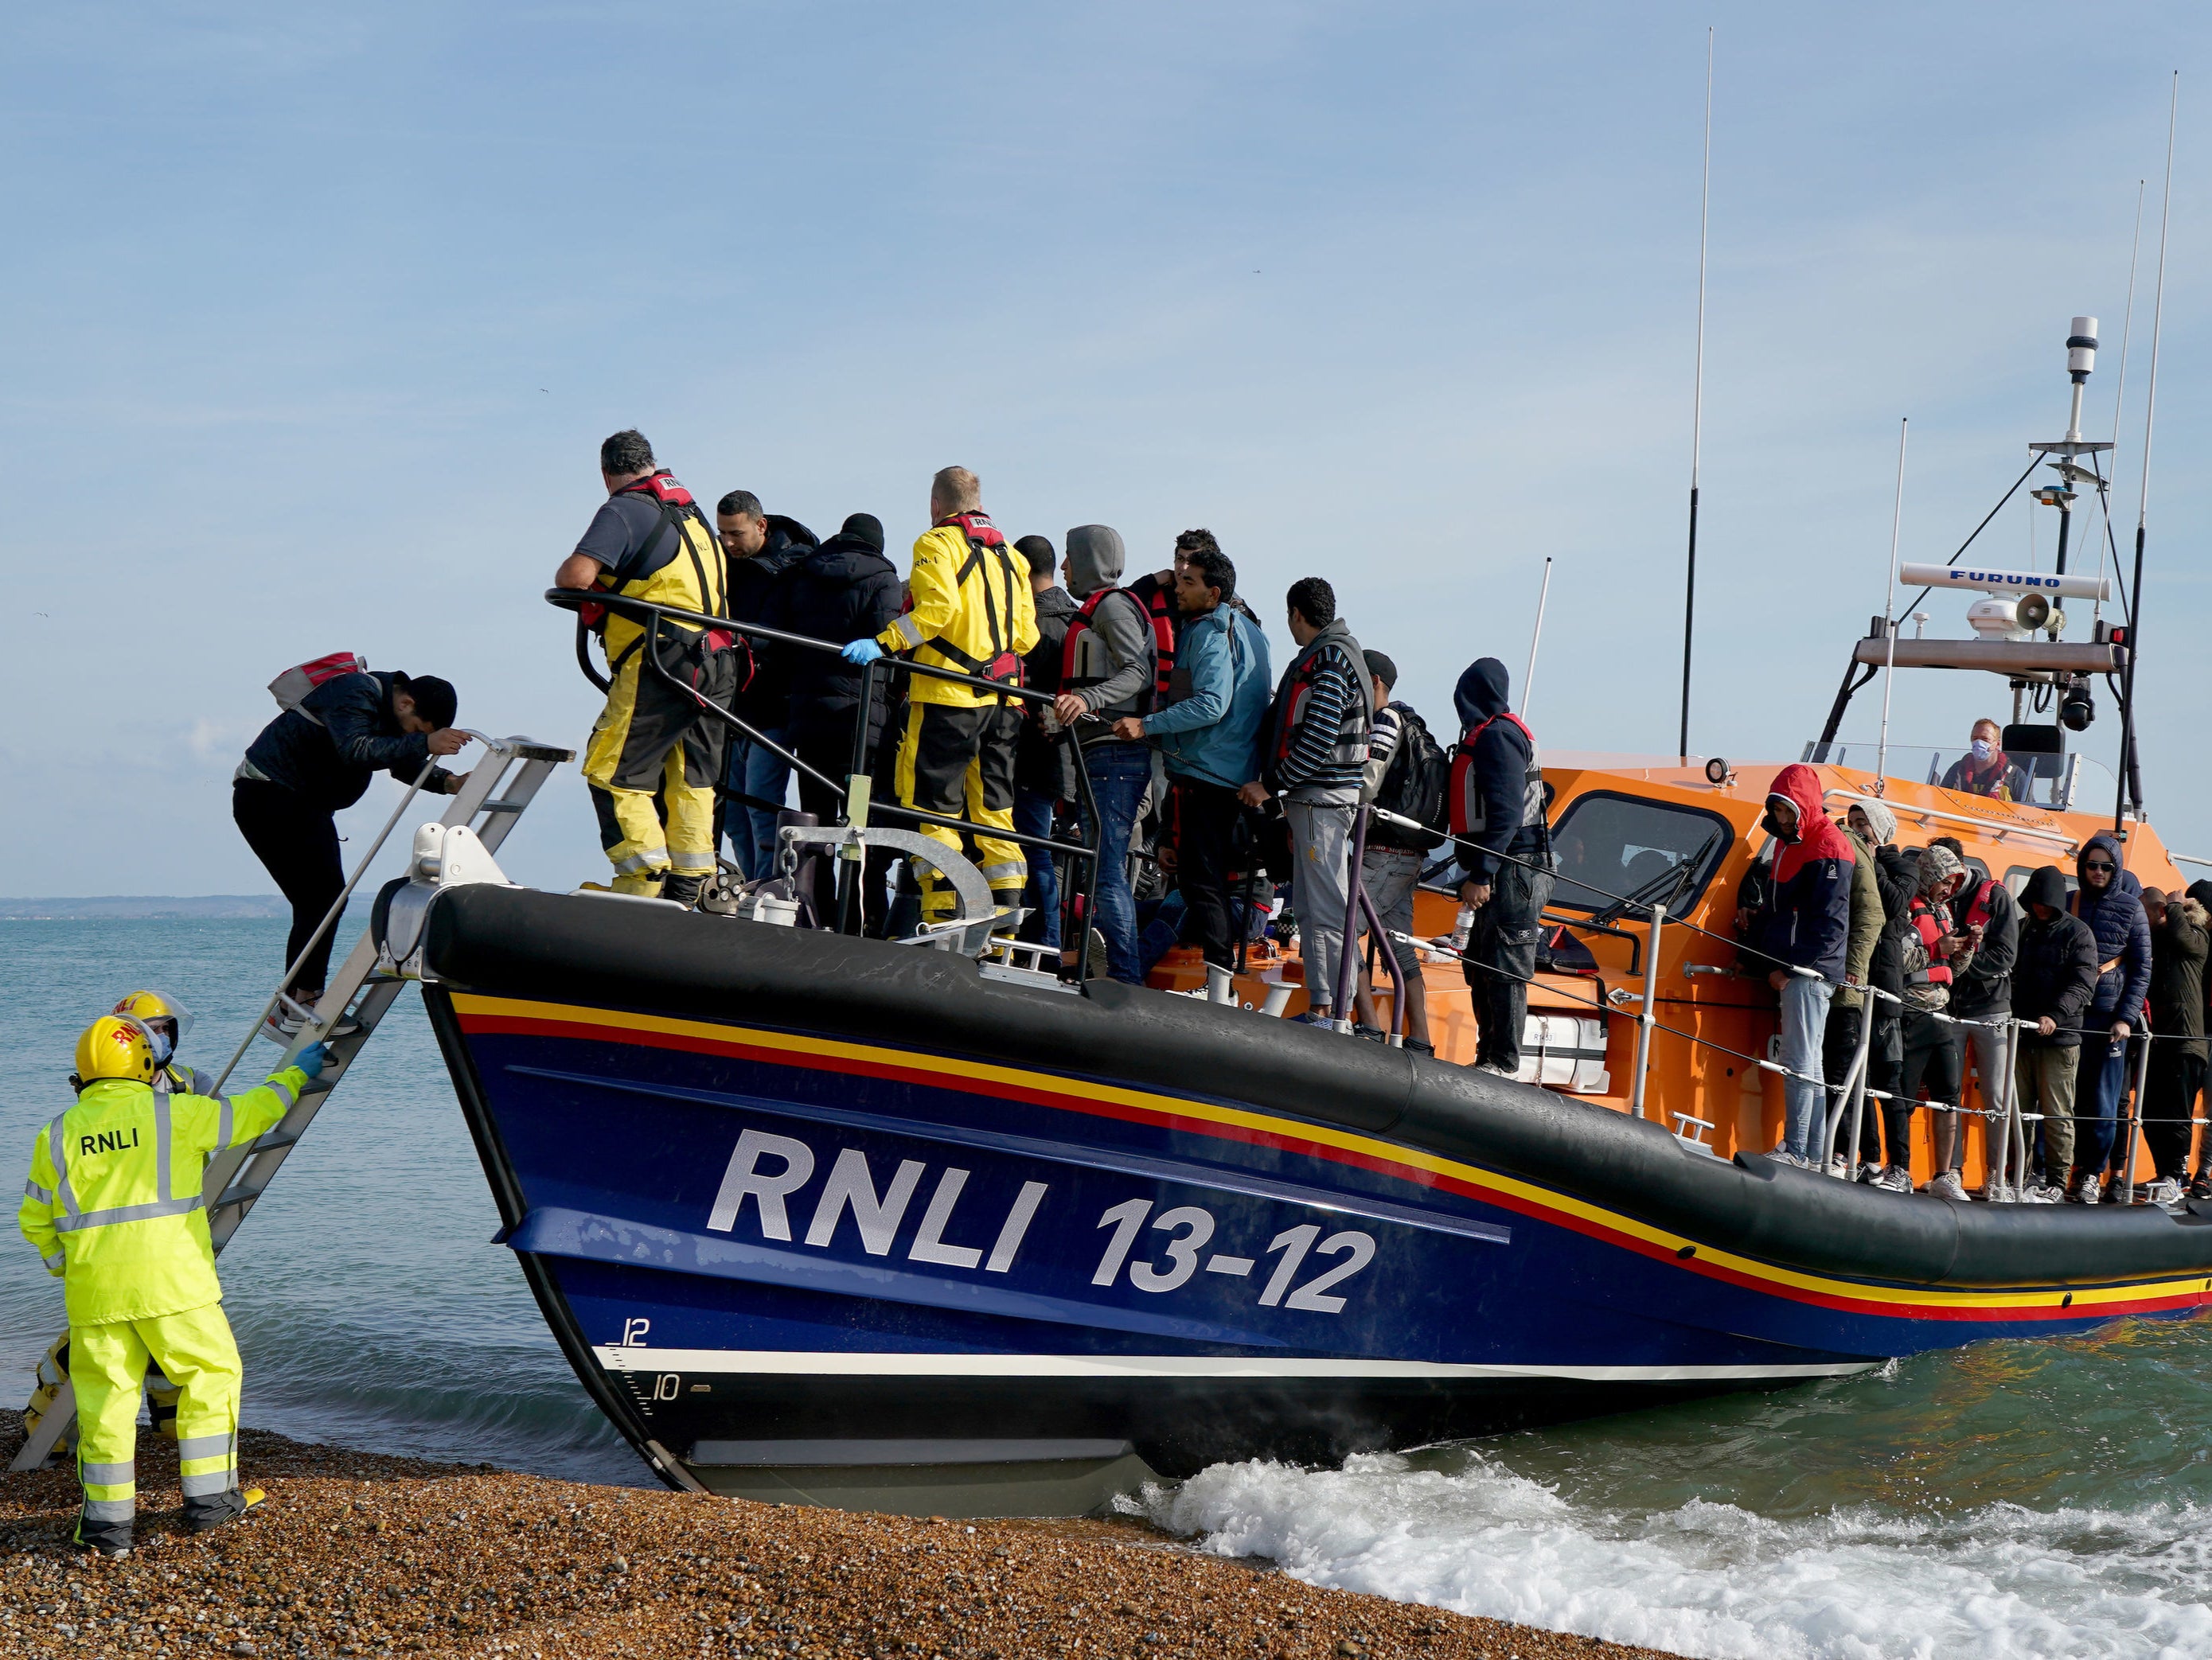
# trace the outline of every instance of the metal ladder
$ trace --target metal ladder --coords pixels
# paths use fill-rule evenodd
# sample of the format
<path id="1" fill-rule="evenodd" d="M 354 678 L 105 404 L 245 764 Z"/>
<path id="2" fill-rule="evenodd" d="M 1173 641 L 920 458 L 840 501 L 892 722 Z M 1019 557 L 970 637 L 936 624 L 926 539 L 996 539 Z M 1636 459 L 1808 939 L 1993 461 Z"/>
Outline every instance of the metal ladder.
<path id="1" fill-rule="evenodd" d="M 358 1030 L 326 1041 L 331 1057 L 319 1076 L 308 1081 L 290 1110 L 277 1124 L 249 1144 L 215 1153 L 207 1166 L 202 1190 L 213 1248 L 221 1253 L 408 983 L 398 976 L 376 972 L 377 948 L 372 930 L 365 929 L 316 1007 L 315 1018 L 289 1041 L 277 1071 L 343 1015 L 358 1023 Z M 556 766 L 574 758 L 569 750 L 522 737 L 483 740 L 487 753 L 469 775 L 441 821 L 445 826 L 469 826 L 487 851 L 495 851 Z M 73 1384 L 65 1384 L 9 1467 L 15 1471 L 41 1468 L 76 1420 Z M 365 855 L 364 863 L 375 857 L 382 839 Z"/>

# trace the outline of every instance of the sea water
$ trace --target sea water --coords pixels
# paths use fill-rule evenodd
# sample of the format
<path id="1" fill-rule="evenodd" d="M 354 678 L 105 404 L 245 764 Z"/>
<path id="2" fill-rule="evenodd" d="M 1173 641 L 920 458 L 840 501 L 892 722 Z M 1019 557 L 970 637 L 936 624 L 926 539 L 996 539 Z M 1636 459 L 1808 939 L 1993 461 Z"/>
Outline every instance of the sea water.
<path id="1" fill-rule="evenodd" d="M 1264 1463 L 1219 1466 L 1139 1501 L 1150 1520 L 1222 1553 L 1266 1557 L 1310 1581 L 1704 1656 L 1785 1660 L 1892 1657 L 2212 1656 L 2212 1323 L 2148 1321 L 2066 1342 L 1990 1343 L 1772 1395 L 1740 1396 L 1312 1472 Z M 307 1439 L 626 1483 L 649 1479 L 584 1396 L 547 1332 L 509 1251 L 489 1242 L 499 1222 L 416 994 L 404 993 L 222 1259 L 227 1300 L 247 1362 L 246 1421 Z M 33 1130 L 66 1105 L 71 1045 L 84 1022 L 141 984 L 174 988 L 198 1015 L 185 1058 L 219 1069 L 281 967 L 283 924 L 269 921 L 0 922 L 0 1159 L 27 1159 Z M 39 1354 L 63 1324 L 60 1293 L 27 1245 L 0 1240 L 0 1399 L 21 1403 Z M 258 1077 L 277 1055 L 258 1042 L 241 1070 Z"/>

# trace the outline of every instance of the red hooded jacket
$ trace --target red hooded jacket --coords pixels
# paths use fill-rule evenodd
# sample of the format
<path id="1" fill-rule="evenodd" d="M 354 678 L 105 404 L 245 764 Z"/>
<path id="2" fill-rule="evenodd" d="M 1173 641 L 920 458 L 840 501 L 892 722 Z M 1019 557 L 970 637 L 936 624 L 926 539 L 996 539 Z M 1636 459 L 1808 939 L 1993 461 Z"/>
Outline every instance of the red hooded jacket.
<path id="1" fill-rule="evenodd" d="M 1774 861 L 1771 897 L 1759 928 L 1758 949 L 1783 962 L 1813 969 L 1834 983 L 1844 979 L 1848 944 L 1850 894 L 1855 853 L 1844 833 L 1825 815 L 1819 778 L 1810 766 L 1794 763 L 1778 772 L 1768 794 L 1789 800 L 1798 813 L 1798 839 L 1779 845 Z"/>

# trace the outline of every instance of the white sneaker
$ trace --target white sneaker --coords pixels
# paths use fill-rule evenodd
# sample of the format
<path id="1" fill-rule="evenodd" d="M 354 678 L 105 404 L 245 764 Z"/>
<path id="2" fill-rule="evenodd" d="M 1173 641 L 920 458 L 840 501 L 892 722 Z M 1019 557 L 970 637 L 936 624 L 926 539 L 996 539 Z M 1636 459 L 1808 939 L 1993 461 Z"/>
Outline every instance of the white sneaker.
<path id="1" fill-rule="evenodd" d="M 1915 1191 L 1909 1170 L 1892 1165 L 1884 1170 L 1873 1184 L 1883 1190 L 1911 1195 Z"/>
<path id="2" fill-rule="evenodd" d="M 1971 1196 L 1965 1190 L 1960 1175 L 1954 1172 L 1945 1172 L 1935 1177 L 1925 1190 L 1930 1196 L 1961 1203 L 1970 1202 Z"/>
<path id="3" fill-rule="evenodd" d="M 1477 1064 L 1474 1070 L 1495 1075 L 1504 1078 L 1517 1080 L 1518 1075 L 1516 1070 L 1510 1070 L 1493 1063 L 1484 1062 Z"/>
<path id="4" fill-rule="evenodd" d="M 2150 1183 L 2143 1190 L 2143 1197 L 2147 1203 L 2154 1205 L 2168 1206 L 2178 1204 L 2183 1197 L 2183 1186 L 2178 1180 L 2172 1178 L 2160 1178 Z"/>
<path id="5" fill-rule="evenodd" d="M 2048 1183 L 2039 1183 L 2031 1186 L 2023 1196 L 2023 1203 L 2036 1204 L 2055 1204 L 2063 1202 L 2066 1197 L 2063 1189 Z"/>

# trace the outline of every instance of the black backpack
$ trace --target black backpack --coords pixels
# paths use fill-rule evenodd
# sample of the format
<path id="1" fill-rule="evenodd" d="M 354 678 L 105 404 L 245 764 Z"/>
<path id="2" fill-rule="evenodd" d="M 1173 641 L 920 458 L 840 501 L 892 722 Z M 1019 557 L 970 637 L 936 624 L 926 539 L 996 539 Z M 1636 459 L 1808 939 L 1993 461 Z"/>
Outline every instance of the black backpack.
<path id="1" fill-rule="evenodd" d="M 1407 705 L 1394 701 L 1389 706 L 1401 716 L 1401 735 L 1373 803 L 1376 807 L 1431 827 L 1442 826 L 1450 773 L 1450 757 L 1436 741 L 1420 716 Z M 1442 827 L 1424 834 L 1377 819 L 1370 825 L 1369 844 L 1425 853 L 1442 845 L 1447 835 Z"/>

